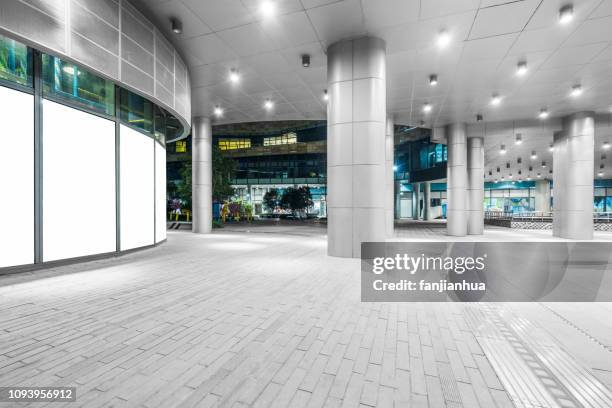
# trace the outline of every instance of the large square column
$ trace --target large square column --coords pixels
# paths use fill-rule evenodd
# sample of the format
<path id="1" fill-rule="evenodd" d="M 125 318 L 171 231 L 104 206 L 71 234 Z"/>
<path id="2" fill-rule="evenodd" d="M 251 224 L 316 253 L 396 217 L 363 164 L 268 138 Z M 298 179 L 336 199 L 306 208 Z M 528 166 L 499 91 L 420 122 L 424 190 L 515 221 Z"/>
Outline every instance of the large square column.
<path id="1" fill-rule="evenodd" d="M 594 112 L 580 112 L 564 118 L 562 122 L 562 131 L 554 133 L 553 170 L 554 204 L 553 209 L 553 235 L 563 238 L 589 240 L 593 238 L 593 208 L 594 186 Z"/>
<path id="2" fill-rule="evenodd" d="M 447 234 L 453 236 L 463 236 L 467 235 L 467 227 L 468 223 L 467 214 L 467 146 L 466 126 L 465 123 L 449 124 L 446 128 L 448 155 L 447 170 Z"/>
<path id="3" fill-rule="evenodd" d="M 470 235 L 482 235 L 484 230 L 484 212 L 483 208 L 484 194 L 484 139 L 479 137 L 468 138 L 467 153 L 468 191 L 467 189 L 468 203 L 468 224 L 467 233 Z"/>
<path id="4" fill-rule="evenodd" d="M 193 212 L 192 225 L 192 231 L 195 233 L 210 233 L 212 229 L 212 132 L 210 119 L 201 117 L 197 117 L 193 119 L 192 132 L 192 208 Z"/>
<path id="5" fill-rule="evenodd" d="M 386 73 L 386 53 L 384 40 L 366 37 L 353 40 L 340 41 L 331 45 L 327 51 L 328 69 L 328 159 L 328 255 L 344 257 L 359 257 L 361 244 L 365 241 L 384 241 L 386 237 L 385 208 L 386 183 L 385 178 Z"/>

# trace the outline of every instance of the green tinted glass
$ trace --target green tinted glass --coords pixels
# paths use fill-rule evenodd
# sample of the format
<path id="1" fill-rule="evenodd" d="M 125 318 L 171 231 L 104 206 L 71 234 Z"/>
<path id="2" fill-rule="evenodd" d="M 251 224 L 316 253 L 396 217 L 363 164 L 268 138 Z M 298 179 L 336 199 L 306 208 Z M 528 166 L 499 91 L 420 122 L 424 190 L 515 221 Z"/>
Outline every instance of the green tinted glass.
<path id="1" fill-rule="evenodd" d="M 127 90 L 121 88 L 120 107 L 120 117 L 121 121 L 128 125 L 139 129 L 153 135 L 154 104 L 141 96 Z"/>
<path id="2" fill-rule="evenodd" d="M 32 86 L 32 62 L 31 51 L 27 46 L 16 41 L 0 35 L 0 79 L 18 83 L 23 85 Z"/>
<path id="3" fill-rule="evenodd" d="M 68 103 L 75 104 L 87 109 L 110 115 L 114 115 L 114 86 L 113 82 L 98 76 L 70 62 L 64 61 L 59 58 L 44 54 L 42 74 L 43 78 L 43 96 L 64 100 Z"/>

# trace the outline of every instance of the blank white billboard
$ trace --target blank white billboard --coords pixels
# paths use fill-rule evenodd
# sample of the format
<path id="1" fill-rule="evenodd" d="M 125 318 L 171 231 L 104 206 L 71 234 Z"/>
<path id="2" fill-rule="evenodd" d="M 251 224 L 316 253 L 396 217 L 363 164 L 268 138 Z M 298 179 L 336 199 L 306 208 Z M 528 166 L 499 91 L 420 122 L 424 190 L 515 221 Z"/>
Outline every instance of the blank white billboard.
<path id="1" fill-rule="evenodd" d="M 43 261 L 50 261 L 111 252 L 116 251 L 115 157 L 115 122 L 47 100 L 43 100 Z"/>
<path id="2" fill-rule="evenodd" d="M 120 208 L 121 230 L 120 245 L 122 250 L 137 248 L 154 244 L 155 234 L 155 213 L 154 209 L 155 197 L 154 190 L 155 186 L 154 177 L 155 171 L 154 156 L 155 142 L 152 138 L 124 125 L 120 125 Z"/>
<path id="3" fill-rule="evenodd" d="M 156 243 L 166 239 L 166 150 L 159 143 L 155 143 L 155 183 L 156 187 L 155 191 L 156 199 L 156 228 L 155 232 L 156 238 L 155 237 Z"/>
<path id="4" fill-rule="evenodd" d="M 0 267 L 5 267 L 29 264 L 34 262 L 34 141 L 33 95 L 0 86 L 0 121 L 1 125 L 0 136 L 2 143 L 0 150 L 0 213 L 2 217 L 0 232 Z"/>

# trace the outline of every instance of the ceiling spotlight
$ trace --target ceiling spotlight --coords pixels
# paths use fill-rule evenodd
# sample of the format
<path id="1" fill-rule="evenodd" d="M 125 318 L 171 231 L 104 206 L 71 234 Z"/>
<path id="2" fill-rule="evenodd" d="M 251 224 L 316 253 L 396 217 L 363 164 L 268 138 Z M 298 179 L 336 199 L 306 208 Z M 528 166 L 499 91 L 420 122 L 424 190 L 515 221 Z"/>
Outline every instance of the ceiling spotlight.
<path id="1" fill-rule="evenodd" d="M 519 63 L 518 61 L 516 73 L 518 76 L 522 76 L 526 74 L 528 69 L 527 66 L 527 62 L 525 61 L 520 61 Z"/>
<path id="2" fill-rule="evenodd" d="M 533 160 L 537 159 L 537 154 L 535 150 L 531 152 L 531 157 L 530 155 L 531 160 Z"/>
<path id="3" fill-rule="evenodd" d="M 263 0 L 260 5 L 259 9 L 261 14 L 264 18 L 268 18 L 273 17 L 276 13 L 276 5 L 273 1 L 269 0 Z"/>
<path id="4" fill-rule="evenodd" d="M 531 176 L 527 176 L 526 180 L 529 181 L 533 180 L 532 179 Z"/>
<path id="5" fill-rule="evenodd" d="M 499 105 L 501 101 L 501 97 L 497 94 L 493 94 L 490 103 L 494 106 Z"/>
<path id="6" fill-rule="evenodd" d="M 309 67 L 311 62 L 311 58 L 309 54 L 304 54 L 302 55 L 301 56 L 302 65 L 304 68 L 308 68 Z"/>
<path id="7" fill-rule="evenodd" d="M 604 173 L 604 169 L 605 167 L 603 163 L 600 166 L 600 171 L 599 169 L 598 175 L 599 177 L 603 177 Z"/>
<path id="8" fill-rule="evenodd" d="M 328 91 L 326 90 L 324 90 L 323 96 L 323 100 L 326 101 L 330 100 L 329 99 Z"/>
<path id="9" fill-rule="evenodd" d="M 496 170 L 497 173 L 501 172 L 500 171 L 500 167 L 497 167 Z"/>
<path id="10" fill-rule="evenodd" d="M 481 114 L 477 114 L 476 117 L 476 121 L 478 122 L 483 121 L 483 115 Z"/>
<path id="11" fill-rule="evenodd" d="M 537 173 L 537 178 L 541 178 L 541 173 Z"/>
<path id="12" fill-rule="evenodd" d="M 517 159 L 517 164 L 522 164 L 522 159 L 523 158 L 519 157 Z"/>
<path id="13" fill-rule="evenodd" d="M 264 104 L 264 108 L 269 111 L 274 107 L 274 102 L 270 99 L 269 98 L 265 100 Z"/>
<path id="14" fill-rule="evenodd" d="M 431 112 L 432 108 L 432 105 L 429 103 L 425 103 L 423 106 L 423 111 L 424 113 L 428 113 Z"/>
<path id="15" fill-rule="evenodd" d="M 491 176 L 492 176 L 492 172 L 493 171 L 489 170 L 488 175 Z"/>
<path id="16" fill-rule="evenodd" d="M 529 166 L 529 172 L 533 171 L 533 167 L 531 166 Z"/>
<path id="17" fill-rule="evenodd" d="M 171 25 L 171 29 L 174 34 L 182 34 L 183 30 L 181 21 L 175 18 L 171 18 L 170 21 Z"/>
<path id="18" fill-rule="evenodd" d="M 515 144 L 518 145 L 522 144 L 522 134 L 518 133 L 517 132 L 515 140 Z"/>
<path id="19" fill-rule="evenodd" d="M 445 30 L 441 30 L 438 35 L 437 39 L 437 43 L 438 47 L 443 48 L 447 46 L 450 42 L 451 38 L 450 34 Z"/>
<path id="20" fill-rule="evenodd" d="M 498 179 L 495 179 L 494 182 L 496 185 L 498 183 Z"/>
<path id="21" fill-rule="evenodd" d="M 503 144 L 500 145 L 500 150 L 499 152 L 501 155 L 505 155 L 507 151 L 506 150 L 506 146 Z"/>
<path id="22" fill-rule="evenodd" d="M 603 149 L 607 150 L 610 149 L 610 144 L 607 140 L 606 142 L 604 142 L 602 146 L 603 148 Z"/>
<path id="23" fill-rule="evenodd" d="M 572 21 L 573 17 L 573 5 L 569 4 L 562 7 L 559 12 L 559 23 L 564 24 L 566 24 Z"/>
<path id="24" fill-rule="evenodd" d="M 601 160 L 606 160 L 606 155 L 604 154 L 601 155 Z"/>
<path id="25" fill-rule="evenodd" d="M 513 175 L 510 173 L 508 176 L 508 177 L 511 181 L 513 179 Z"/>
<path id="26" fill-rule="evenodd" d="M 581 95 L 582 94 L 582 90 L 581 85 L 578 84 L 573 86 L 571 91 L 570 94 L 572 97 L 576 97 Z"/>
<path id="27" fill-rule="evenodd" d="M 500 180 L 501 178 L 501 181 L 504 181 L 505 180 L 504 176 L 501 176 Z"/>
<path id="28" fill-rule="evenodd" d="M 240 80 L 240 74 L 237 69 L 233 68 L 231 69 L 228 77 L 230 82 L 236 84 L 234 83 L 238 83 Z"/>
<path id="29" fill-rule="evenodd" d="M 214 111 L 213 112 L 216 117 L 218 117 L 218 118 L 223 116 L 223 109 L 218 105 L 214 107 Z"/>
<path id="30" fill-rule="evenodd" d="M 542 161 L 541 166 L 542 168 L 546 168 L 546 161 Z"/>
<path id="31" fill-rule="evenodd" d="M 522 171 L 520 168 L 518 171 L 518 175 L 522 175 Z"/>
<path id="32" fill-rule="evenodd" d="M 507 162 L 506 164 L 506 168 L 509 169 L 510 169 L 510 162 Z"/>
<path id="33" fill-rule="evenodd" d="M 541 120 L 548 118 L 549 114 L 546 108 L 542 108 L 539 113 L 538 116 Z"/>
<path id="34" fill-rule="evenodd" d="M 434 86 L 437 85 L 438 81 L 438 79 L 437 75 L 433 74 L 429 76 L 429 82 L 430 86 Z"/>
<path id="35" fill-rule="evenodd" d="M 549 147 L 549 151 L 552 152 L 554 151 L 554 144 L 552 143 L 550 143 Z"/>

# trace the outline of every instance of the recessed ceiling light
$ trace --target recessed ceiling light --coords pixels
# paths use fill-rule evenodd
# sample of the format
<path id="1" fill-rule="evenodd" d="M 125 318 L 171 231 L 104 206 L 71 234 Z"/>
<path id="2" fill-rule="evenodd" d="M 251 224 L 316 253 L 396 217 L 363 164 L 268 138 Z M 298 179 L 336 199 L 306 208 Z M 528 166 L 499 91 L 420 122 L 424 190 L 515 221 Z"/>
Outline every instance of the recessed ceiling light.
<path id="1" fill-rule="evenodd" d="M 499 153 L 502 155 L 505 155 L 507 151 L 506 150 L 506 146 L 503 144 L 501 144 Z"/>
<path id="2" fill-rule="evenodd" d="M 546 108 L 542 108 L 539 113 L 538 116 L 540 119 L 544 119 L 548 118 L 549 114 Z"/>
<path id="3" fill-rule="evenodd" d="M 428 113 L 431 112 L 432 108 L 432 105 L 429 103 L 425 103 L 423 106 L 423 111 L 424 113 Z"/>
<path id="4" fill-rule="evenodd" d="M 476 121 L 478 122 L 483 121 L 483 115 L 481 114 L 477 114 L 476 117 Z"/>
<path id="5" fill-rule="evenodd" d="M 438 78 L 436 74 L 431 74 L 429 78 L 429 83 L 432 87 L 433 86 L 437 85 L 438 81 Z"/>
<path id="6" fill-rule="evenodd" d="M 240 74 L 237 69 L 233 68 L 232 68 L 228 76 L 230 82 L 236 84 L 234 83 L 238 83 L 240 80 Z"/>
<path id="7" fill-rule="evenodd" d="M 213 112 L 216 117 L 220 117 L 223 116 L 223 109 L 218 105 L 214 107 L 214 111 Z"/>
<path id="8" fill-rule="evenodd" d="M 269 18 L 273 17 L 276 13 L 276 5 L 273 1 L 269 0 L 263 0 L 260 5 L 260 11 L 261 15 L 265 18 Z"/>
<path id="9" fill-rule="evenodd" d="M 547 164 L 546 165 L 546 161 L 542 161 L 541 166 L 543 168 L 545 168 Z"/>
<path id="10" fill-rule="evenodd" d="M 447 46 L 450 42 L 451 38 L 450 34 L 445 30 L 441 30 L 438 34 L 438 36 L 436 42 L 438 46 L 438 47 L 443 48 Z"/>
<path id="11" fill-rule="evenodd" d="M 537 159 L 537 154 L 535 150 L 531 152 L 531 159 L 533 160 Z"/>
<path id="12" fill-rule="evenodd" d="M 329 99 L 328 91 L 326 90 L 324 90 L 323 96 L 323 100 L 326 101 L 330 100 Z"/>
<path id="13" fill-rule="evenodd" d="M 571 91 L 570 94 L 572 97 L 576 97 L 581 95 L 582 94 L 582 90 L 581 85 L 578 84 L 573 86 Z"/>
<path id="14" fill-rule="evenodd" d="M 541 173 L 537 173 L 537 178 L 541 178 Z"/>
<path id="15" fill-rule="evenodd" d="M 519 63 L 518 61 L 516 73 L 518 76 L 522 76 L 526 74 L 528 69 L 527 66 L 527 62 L 525 61 L 520 61 Z"/>
<path id="16" fill-rule="evenodd" d="M 599 178 L 600 177 L 603 177 L 604 173 L 604 169 L 605 167 L 603 163 L 601 164 L 600 165 L 600 169 L 598 173 Z"/>
<path id="17" fill-rule="evenodd" d="M 604 148 L 602 149 L 608 150 L 610 148 L 610 144 L 607 140 L 606 142 L 604 142 L 602 146 Z"/>
<path id="18" fill-rule="evenodd" d="M 269 111 L 270 110 L 274 107 L 274 102 L 270 99 L 266 99 L 264 103 L 264 108 Z"/>
<path id="19" fill-rule="evenodd" d="M 174 34 L 182 34 L 183 30 L 181 21 L 175 18 L 171 18 L 170 20 L 171 24 L 171 29 Z"/>
<path id="20" fill-rule="evenodd" d="M 505 180 L 504 176 L 501 176 L 501 181 L 504 181 Z"/>
<path id="21" fill-rule="evenodd" d="M 513 179 L 513 175 L 510 173 L 508 176 L 509 179 Z"/>
<path id="22" fill-rule="evenodd" d="M 304 54 L 302 55 L 301 56 L 302 65 L 304 68 L 308 68 L 309 67 L 311 62 L 311 58 L 309 54 Z"/>
<path id="23" fill-rule="evenodd" d="M 499 105 L 501 101 L 501 97 L 497 94 L 493 94 L 490 102 L 491 104 L 491 105 L 495 106 Z"/>
<path id="24" fill-rule="evenodd" d="M 573 17 L 573 5 L 569 4 L 562 7 L 559 12 L 559 23 L 564 24 L 566 24 L 572 21 Z"/>
<path id="25" fill-rule="evenodd" d="M 522 144 L 522 134 L 518 133 L 517 132 L 515 139 L 515 144 L 518 145 Z"/>
<path id="26" fill-rule="evenodd" d="M 554 151 L 554 144 L 552 143 L 550 143 L 549 147 L 549 151 L 552 152 Z"/>

